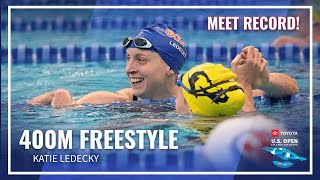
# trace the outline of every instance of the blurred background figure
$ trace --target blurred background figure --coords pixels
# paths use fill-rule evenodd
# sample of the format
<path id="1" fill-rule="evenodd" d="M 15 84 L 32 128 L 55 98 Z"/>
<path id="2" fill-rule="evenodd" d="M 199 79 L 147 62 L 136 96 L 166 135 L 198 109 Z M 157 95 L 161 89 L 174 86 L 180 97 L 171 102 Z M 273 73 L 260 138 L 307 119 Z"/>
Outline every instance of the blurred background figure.
<path id="1" fill-rule="evenodd" d="M 295 12 L 294 16 L 296 16 L 300 17 L 300 21 L 299 30 L 295 33 L 291 35 L 283 35 L 277 38 L 273 41 L 272 45 L 276 47 L 277 49 L 285 44 L 290 43 L 298 46 L 301 48 L 309 44 L 310 33 L 309 26 L 310 28 L 309 12 L 305 10 L 301 9 Z M 313 30 L 313 36 L 312 38 L 314 43 L 320 43 L 320 1 L 310 2 L 309 1 L 304 3 L 304 5 L 313 5 L 313 15 L 312 13 L 313 22 L 312 26 Z"/>
<path id="2" fill-rule="evenodd" d="M 264 115 L 254 114 L 246 114 L 246 116 L 232 118 L 219 123 L 217 125 L 210 133 L 203 148 L 203 153 L 218 171 L 236 171 L 240 168 L 244 168 L 240 165 L 255 165 L 250 167 L 260 168 L 271 162 L 269 154 L 264 151 L 263 148 L 270 145 L 272 136 L 271 131 L 278 128 L 279 132 L 285 130 L 284 126 L 277 121 Z"/>

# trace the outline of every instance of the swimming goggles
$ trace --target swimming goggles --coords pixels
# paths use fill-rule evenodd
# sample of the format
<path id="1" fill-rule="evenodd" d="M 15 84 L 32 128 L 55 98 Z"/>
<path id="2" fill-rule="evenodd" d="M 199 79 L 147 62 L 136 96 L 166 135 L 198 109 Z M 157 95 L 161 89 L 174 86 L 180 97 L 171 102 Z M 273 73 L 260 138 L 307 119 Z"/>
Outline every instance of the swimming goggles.
<path id="1" fill-rule="evenodd" d="M 185 90 L 190 94 L 197 96 L 209 96 L 213 94 L 220 96 L 225 93 L 229 91 L 232 91 L 240 89 L 243 91 L 243 90 L 240 86 L 234 85 L 235 86 L 231 86 L 227 89 L 221 90 L 220 89 L 218 95 L 217 92 L 212 92 L 212 93 L 205 91 L 207 90 L 222 84 L 230 82 L 234 82 L 230 80 L 226 80 L 213 84 L 212 85 L 210 81 L 210 86 L 203 88 L 202 87 L 199 89 L 198 90 L 194 89 L 190 89 L 185 86 L 182 82 L 182 79 L 183 75 L 179 75 L 177 80 L 176 85 L 180 86 L 181 87 Z"/>
<path id="2" fill-rule="evenodd" d="M 146 39 L 142 37 L 130 38 L 132 37 L 128 37 L 123 40 L 123 46 L 126 48 L 128 48 L 133 40 L 134 44 L 137 48 L 148 49 L 152 49 L 156 50 L 150 42 Z"/>

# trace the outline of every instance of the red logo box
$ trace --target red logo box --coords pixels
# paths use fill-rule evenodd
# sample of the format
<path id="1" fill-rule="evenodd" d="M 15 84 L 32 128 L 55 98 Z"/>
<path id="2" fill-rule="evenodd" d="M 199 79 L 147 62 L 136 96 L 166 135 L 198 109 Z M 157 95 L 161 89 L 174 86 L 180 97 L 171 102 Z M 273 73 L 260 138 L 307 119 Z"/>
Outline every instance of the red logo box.
<path id="1" fill-rule="evenodd" d="M 272 134 L 271 132 L 272 136 L 273 137 L 279 137 L 279 130 L 277 129 L 272 130 Z"/>

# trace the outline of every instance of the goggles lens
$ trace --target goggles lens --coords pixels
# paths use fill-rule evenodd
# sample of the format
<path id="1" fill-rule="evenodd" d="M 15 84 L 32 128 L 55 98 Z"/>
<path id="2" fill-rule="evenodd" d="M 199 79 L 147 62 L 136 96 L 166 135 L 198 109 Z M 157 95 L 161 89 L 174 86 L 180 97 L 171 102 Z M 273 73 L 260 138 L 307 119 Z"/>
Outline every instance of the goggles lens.
<path id="1" fill-rule="evenodd" d="M 132 40 L 130 37 L 128 37 L 124 39 L 123 42 L 123 46 L 127 48 L 130 44 Z"/>
<path id="2" fill-rule="evenodd" d="M 128 48 L 133 40 L 134 44 L 137 48 L 148 49 L 155 49 L 150 42 L 146 39 L 142 37 L 138 37 L 133 39 L 134 38 L 128 37 L 123 40 L 123 46 L 126 48 Z"/>

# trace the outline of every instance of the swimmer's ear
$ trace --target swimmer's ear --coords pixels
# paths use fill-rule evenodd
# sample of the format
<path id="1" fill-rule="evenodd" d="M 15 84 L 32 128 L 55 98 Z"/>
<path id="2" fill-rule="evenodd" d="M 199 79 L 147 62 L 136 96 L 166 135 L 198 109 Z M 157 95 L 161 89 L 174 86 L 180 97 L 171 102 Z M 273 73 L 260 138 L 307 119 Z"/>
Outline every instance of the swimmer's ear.
<path id="1" fill-rule="evenodd" d="M 172 75 L 176 73 L 171 69 L 171 66 L 169 70 L 167 73 L 168 75 Z"/>

